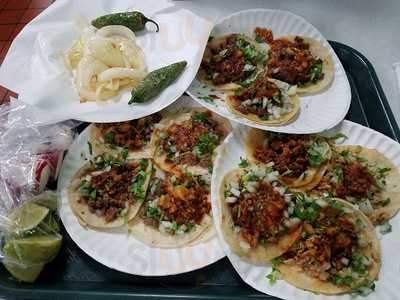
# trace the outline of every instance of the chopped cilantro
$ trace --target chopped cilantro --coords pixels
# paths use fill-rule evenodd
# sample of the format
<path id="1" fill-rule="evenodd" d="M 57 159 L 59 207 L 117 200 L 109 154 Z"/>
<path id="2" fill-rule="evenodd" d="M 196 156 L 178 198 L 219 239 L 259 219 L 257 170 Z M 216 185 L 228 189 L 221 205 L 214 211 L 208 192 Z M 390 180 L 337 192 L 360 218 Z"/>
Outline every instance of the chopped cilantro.
<path id="1" fill-rule="evenodd" d="M 142 170 L 140 170 L 136 175 L 132 181 L 132 183 L 130 187 L 129 188 L 129 192 L 133 194 L 135 197 L 137 201 L 143 202 L 145 198 L 145 193 L 144 184 L 146 180 L 147 176 L 147 173 Z"/>
<path id="2" fill-rule="evenodd" d="M 277 257 L 279 258 L 276 258 L 271 261 L 272 265 L 272 270 L 266 277 L 268 280 L 270 285 L 271 285 L 275 284 L 280 277 L 280 272 L 276 267 L 283 262 L 283 259 L 281 257 Z"/>
<path id="3" fill-rule="evenodd" d="M 153 219 L 161 220 L 163 214 L 159 208 L 155 207 L 148 206 L 146 212 L 146 216 Z"/>
<path id="4" fill-rule="evenodd" d="M 385 222 L 379 226 L 379 232 L 382 234 L 386 234 L 392 232 L 392 225 L 388 222 L 390 221 L 387 221 Z"/>
<path id="5" fill-rule="evenodd" d="M 93 154 L 92 145 L 89 141 L 87 142 L 88 146 L 89 154 L 92 155 Z"/>
<path id="6" fill-rule="evenodd" d="M 312 201 L 308 200 L 304 194 L 297 194 L 295 197 L 294 216 L 302 220 L 313 221 L 319 216 L 320 206 L 314 201 Z"/>
<path id="7" fill-rule="evenodd" d="M 211 174 L 213 173 L 213 167 L 214 166 L 210 165 L 208 167 L 208 173 Z"/>
<path id="8" fill-rule="evenodd" d="M 107 132 L 104 136 L 105 139 L 107 143 L 113 143 L 114 139 L 114 133 L 112 132 Z"/>
<path id="9" fill-rule="evenodd" d="M 337 181 L 339 182 L 343 181 L 344 177 L 343 174 L 343 170 L 340 165 L 336 165 L 335 163 L 332 168 L 332 172 L 333 172 L 335 176 Z"/>
<path id="10" fill-rule="evenodd" d="M 320 61 L 312 66 L 310 72 L 310 80 L 314 83 L 321 79 L 323 75 L 322 71 L 323 65 L 322 61 Z"/>
<path id="11" fill-rule="evenodd" d="M 208 39 L 208 42 L 211 42 L 214 38 L 214 37 L 210 35 Z"/>
<path id="12" fill-rule="evenodd" d="M 219 136 L 214 133 L 204 133 L 199 136 L 197 146 L 199 147 L 201 154 L 205 154 L 212 153 L 218 144 L 219 142 Z"/>
<path id="13" fill-rule="evenodd" d="M 257 35 L 255 38 L 255 41 L 259 43 L 264 43 L 264 41 L 261 37 Z"/>
<path id="14" fill-rule="evenodd" d="M 240 168 L 245 168 L 249 166 L 250 164 L 248 160 L 246 159 L 241 158 L 239 165 Z"/>
<path id="15" fill-rule="evenodd" d="M 239 37 L 237 41 L 236 42 L 236 47 L 243 52 L 245 58 L 250 61 L 253 62 L 259 63 L 263 61 L 266 57 L 266 53 L 264 51 L 256 49 L 256 47 L 255 46 L 244 39 Z"/>
<path id="16" fill-rule="evenodd" d="M 362 275 L 366 273 L 367 269 L 366 265 L 363 262 L 366 258 L 361 252 L 357 251 L 355 251 L 352 256 L 350 266 L 351 270 L 355 272 Z"/>
<path id="17" fill-rule="evenodd" d="M 392 200 L 388 197 L 386 198 L 382 201 L 382 204 L 383 206 L 387 206 L 391 201 Z"/>
<path id="18" fill-rule="evenodd" d="M 129 151 L 127 151 L 129 150 L 125 148 L 121 150 L 121 155 L 124 160 L 126 160 L 128 156 Z"/>
<path id="19" fill-rule="evenodd" d="M 317 167 L 321 165 L 324 161 L 324 155 L 326 151 L 327 144 L 324 142 L 318 141 L 314 141 L 311 145 L 309 149 L 307 150 L 309 161 L 311 167 Z"/>
<path id="20" fill-rule="evenodd" d="M 202 122 L 207 122 L 208 118 L 207 115 L 206 115 L 203 113 L 197 113 L 192 116 L 192 120 Z"/>
<path id="21" fill-rule="evenodd" d="M 202 100 L 203 100 L 208 103 L 211 104 L 215 104 L 214 101 L 214 99 L 209 96 L 202 96 L 198 98 Z"/>
<path id="22" fill-rule="evenodd" d="M 98 190 L 94 189 L 88 194 L 89 198 L 94 199 L 96 199 L 97 191 Z"/>
<path id="23" fill-rule="evenodd" d="M 342 213 L 344 210 L 343 205 L 339 202 L 335 200 L 334 200 L 330 202 L 330 206 L 334 209 Z"/>

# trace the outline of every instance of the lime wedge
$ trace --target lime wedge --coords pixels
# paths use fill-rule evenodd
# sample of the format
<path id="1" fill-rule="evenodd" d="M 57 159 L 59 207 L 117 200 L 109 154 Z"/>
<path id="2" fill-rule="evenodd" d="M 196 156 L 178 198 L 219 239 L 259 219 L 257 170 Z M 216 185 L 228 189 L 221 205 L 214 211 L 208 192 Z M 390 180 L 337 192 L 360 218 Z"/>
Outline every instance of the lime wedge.
<path id="1" fill-rule="evenodd" d="M 49 208 L 49 209 L 54 211 L 57 210 L 58 200 L 57 194 L 53 192 L 49 191 L 46 191 L 32 198 L 31 201 L 36 204 Z"/>
<path id="2" fill-rule="evenodd" d="M 27 282 L 30 283 L 34 282 L 39 275 L 40 273 L 43 269 L 45 264 L 43 263 L 24 267 L 18 264 L 16 264 L 9 262 L 3 262 L 3 263 L 5 267 L 12 275 L 12 276 L 21 281 Z"/>
<path id="3" fill-rule="evenodd" d="M 8 271 L 12 274 L 12 276 L 21 281 L 28 282 L 34 282 L 44 267 L 45 263 L 32 264 L 27 262 L 23 262 L 19 260 L 17 255 L 15 251 L 14 244 L 9 242 L 7 242 L 3 249 L 4 257 L 3 264 Z"/>
<path id="4" fill-rule="evenodd" d="M 14 223 L 16 227 L 16 230 L 20 232 L 29 230 L 34 228 L 46 217 L 49 212 L 49 208 L 33 203 L 26 203 L 19 209 L 13 212 L 10 216 L 10 218 Z"/>
<path id="5" fill-rule="evenodd" d="M 9 240 L 3 248 L 4 254 L 16 259 L 21 262 L 25 262 L 31 264 L 44 263 L 49 262 L 55 258 L 58 253 L 61 246 L 62 236 L 58 234 L 53 235 L 43 236 L 36 236 L 25 238 Z"/>

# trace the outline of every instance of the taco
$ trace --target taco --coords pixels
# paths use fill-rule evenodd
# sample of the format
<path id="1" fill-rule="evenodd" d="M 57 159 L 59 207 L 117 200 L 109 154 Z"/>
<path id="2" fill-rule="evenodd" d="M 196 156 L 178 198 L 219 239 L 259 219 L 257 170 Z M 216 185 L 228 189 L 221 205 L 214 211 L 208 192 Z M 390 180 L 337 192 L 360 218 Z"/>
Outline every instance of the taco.
<path id="1" fill-rule="evenodd" d="M 284 125 L 292 121 L 298 113 L 300 108 L 300 102 L 296 92 L 296 87 L 280 81 L 269 78 L 266 72 L 261 72 L 248 86 L 240 88 L 230 93 L 227 98 L 228 107 L 236 114 L 260 124 L 272 126 L 277 126 Z"/>
<path id="2" fill-rule="evenodd" d="M 326 193 L 343 199 L 359 206 L 360 210 L 367 215 L 374 224 L 380 224 L 386 221 L 396 214 L 400 207 L 400 175 L 397 167 L 386 157 L 376 150 L 367 148 L 360 146 L 338 146 L 328 167 L 327 171 L 320 182 L 312 192 L 315 194 L 322 194 Z"/>
<path id="3" fill-rule="evenodd" d="M 267 57 L 267 52 L 258 44 L 249 38 L 242 34 L 230 34 L 210 39 L 204 53 L 198 76 L 199 80 L 216 89 L 223 90 L 232 90 L 238 88 L 242 84 L 249 80 L 265 67 L 263 65 Z"/>
<path id="4" fill-rule="evenodd" d="M 294 85 L 298 86 L 297 91 L 300 95 L 315 94 L 327 88 L 332 83 L 334 76 L 334 68 L 333 61 L 328 49 L 315 39 L 302 36 L 285 36 L 278 39 L 273 39 L 272 32 L 266 29 L 255 28 L 256 39 L 260 37 L 269 44 L 270 48 L 269 56 L 267 61 L 268 75 L 272 78 Z M 271 34 L 266 34 L 262 31 L 266 31 Z"/>
<path id="5" fill-rule="evenodd" d="M 331 156 L 331 147 L 329 139 L 316 135 L 303 135 L 287 134 L 268 132 L 256 129 L 250 129 L 245 147 L 247 153 L 252 160 L 262 163 L 272 163 L 274 167 L 279 173 L 279 179 L 281 183 L 295 191 L 302 191 L 309 190 L 316 186 L 324 173 L 328 162 Z"/>
<path id="6" fill-rule="evenodd" d="M 156 167 L 155 173 L 151 180 L 145 203 L 137 216 L 129 223 L 130 231 L 134 237 L 143 242 L 151 246 L 161 248 L 173 248 L 196 244 L 210 235 L 212 227 L 211 208 L 209 190 L 211 176 L 207 175 L 197 176 L 189 174 L 178 176 L 165 172 Z"/>
<path id="7" fill-rule="evenodd" d="M 145 196 L 150 177 L 150 173 L 152 166 L 151 161 L 146 159 L 136 160 L 129 159 L 125 160 L 104 153 L 104 154 L 97 156 L 91 161 L 85 164 L 74 176 L 68 190 L 68 198 L 70 206 L 72 210 L 82 225 L 95 228 L 110 228 L 122 226 L 135 217 L 141 206 L 144 201 Z"/>
<path id="8" fill-rule="evenodd" d="M 288 211 L 288 204 L 291 200 L 291 196 L 286 189 L 278 183 L 278 172 L 273 170 L 271 165 L 262 165 L 250 164 L 246 161 L 242 161 L 241 168 L 233 170 L 225 175 L 220 186 L 218 201 L 221 214 L 221 227 L 224 238 L 234 253 L 246 260 L 253 263 L 264 264 L 270 260 L 283 254 L 298 239 L 301 232 L 300 218 L 290 218 Z"/>
<path id="9" fill-rule="evenodd" d="M 164 119 L 160 124 L 159 128 L 154 131 L 156 150 L 155 148 L 154 160 L 157 165 L 164 170 L 179 175 L 183 173 L 189 172 L 195 175 L 207 174 L 211 172 L 215 150 L 222 142 L 230 131 L 231 127 L 229 121 L 205 109 L 197 108 L 186 111 L 181 111 L 173 115 L 173 117 Z"/>
<path id="10" fill-rule="evenodd" d="M 381 257 L 380 245 L 373 226 L 367 217 L 352 204 L 337 198 L 311 198 L 298 194 L 292 208 L 294 215 L 303 220 L 302 232 L 299 239 L 294 243 L 286 253 L 274 261 L 274 267 L 285 281 L 299 288 L 322 294 L 340 294 L 355 291 L 361 291 L 365 293 L 373 287 L 373 282 L 377 279 L 381 264 Z"/>
<path id="11" fill-rule="evenodd" d="M 151 157 L 154 150 L 154 144 L 151 139 L 154 126 L 162 119 L 161 114 L 157 113 L 138 119 L 124 122 L 110 123 L 93 123 L 90 130 L 90 136 L 89 141 L 91 144 L 94 154 L 98 155 L 106 152 L 117 156 L 125 148 L 128 152 L 128 158 L 138 158 Z"/>

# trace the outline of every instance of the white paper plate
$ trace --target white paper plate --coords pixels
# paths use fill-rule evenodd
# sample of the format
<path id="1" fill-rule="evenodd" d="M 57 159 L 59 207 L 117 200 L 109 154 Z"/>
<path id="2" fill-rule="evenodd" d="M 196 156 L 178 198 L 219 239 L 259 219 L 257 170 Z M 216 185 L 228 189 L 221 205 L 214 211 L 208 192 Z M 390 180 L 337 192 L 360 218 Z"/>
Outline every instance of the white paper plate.
<path id="1" fill-rule="evenodd" d="M 202 96 L 212 95 L 216 95 L 223 99 L 225 97 L 219 92 L 211 91 L 209 87 L 204 87 L 204 84 L 195 79 L 189 88 L 188 93 L 200 103 L 209 109 L 231 120 L 253 127 L 277 132 L 296 133 L 316 133 L 333 127 L 343 120 L 349 108 L 351 100 L 351 90 L 344 69 L 335 53 L 321 33 L 312 25 L 303 18 L 288 11 L 276 10 L 255 9 L 242 11 L 231 15 L 225 18 L 215 25 L 211 33 L 212 36 L 218 36 L 230 33 L 243 33 L 249 36 L 253 36 L 253 30 L 257 27 L 264 27 L 272 29 L 275 38 L 285 35 L 301 35 L 313 38 L 321 42 L 329 51 L 333 59 L 334 65 L 334 80 L 331 86 L 323 92 L 316 95 L 301 97 L 301 104 L 300 113 L 297 119 L 292 123 L 282 126 L 277 127 L 261 125 L 234 114 L 229 110 L 223 100 L 215 100 L 214 103 L 207 102 L 201 99 Z"/>
<path id="2" fill-rule="evenodd" d="M 210 22 L 195 15 L 187 10 L 178 10 L 173 8 L 174 4 L 166 0 L 156 0 L 136 1 L 114 0 L 79 1 L 58 0 L 24 28 L 14 41 L 0 69 L 0 84 L 19 93 L 19 99 L 42 109 L 48 112 L 49 122 L 67 119 L 75 119 L 90 122 L 105 122 L 124 121 L 142 117 L 158 111 L 172 103 L 183 94 L 192 81 L 199 67 L 208 36 L 212 26 Z M 156 33 L 151 25 L 145 30 L 136 34 L 138 42 L 145 54 L 147 67 L 149 71 L 159 68 L 178 61 L 186 60 L 188 64 L 181 76 L 169 87 L 153 100 L 144 104 L 135 104 L 128 106 L 131 91 L 126 91 L 115 98 L 118 102 L 110 101 L 102 106 L 92 102 L 80 103 L 79 98 L 71 79 L 72 74 L 64 68 L 63 56 L 80 36 L 80 30 L 77 26 L 84 20 L 91 20 L 99 16 L 110 13 L 132 10 L 139 10 L 156 21 L 160 26 L 160 32 Z"/>
<path id="3" fill-rule="evenodd" d="M 80 225 L 76 217 L 69 206 L 66 189 L 70 183 L 71 179 L 74 174 L 85 162 L 81 153 L 85 153 L 89 157 L 87 144 L 89 132 L 89 127 L 83 131 L 70 148 L 61 169 L 58 184 L 58 188 L 61 193 L 60 217 L 68 233 L 77 245 L 92 258 L 106 266 L 116 270 L 136 275 L 151 276 L 161 276 L 182 273 L 198 269 L 213 263 L 226 256 L 220 247 L 216 236 L 206 242 L 189 247 L 185 247 L 174 249 L 167 249 L 153 248 L 135 239 L 132 235 L 128 235 L 127 228 L 121 228 L 98 231 L 86 229 Z M 181 107 L 194 106 L 199 106 L 188 97 L 177 101 L 176 105 Z"/>
<path id="4" fill-rule="evenodd" d="M 244 143 L 248 131 L 248 127 L 238 126 L 225 142 L 221 154 L 216 160 L 212 180 L 211 194 L 213 215 L 218 237 L 220 240 L 221 246 L 237 272 L 245 282 L 254 288 L 264 293 L 274 296 L 286 299 L 295 299 L 299 300 L 308 299 L 322 299 L 331 300 L 335 299 L 348 300 L 355 298 L 349 295 L 337 296 L 330 296 L 318 295 L 298 289 L 281 280 L 271 287 L 266 277 L 271 271 L 271 265 L 259 266 L 248 263 L 242 260 L 231 251 L 222 234 L 220 224 L 221 214 L 217 199 L 217 192 L 224 174 L 237 167 L 241 156 L 245 158 Z M 382 255 L 382 267 L 379 276 L 379 281 L 376 282 L 376 291 L 365 297 L 359 299 L 398 299 L 398 294 L 400 283 L 400 257 L 398 254 L 400 247 L 400 240 L 398 237 L 400 233 L 400 216 L 396 215 L 390 222 L 393 232 L 382 236 L 378 235 L 381 241 Z M 400 145 L 391 139 L 378 132 L 349 121 L 344 121 L 326 133 L 332 135 L 340 131 L 349 137 L 343 144 L 361 145 L 370 148 L 376 149 L 391 159 L 398 168 L 400 167 Z"/>

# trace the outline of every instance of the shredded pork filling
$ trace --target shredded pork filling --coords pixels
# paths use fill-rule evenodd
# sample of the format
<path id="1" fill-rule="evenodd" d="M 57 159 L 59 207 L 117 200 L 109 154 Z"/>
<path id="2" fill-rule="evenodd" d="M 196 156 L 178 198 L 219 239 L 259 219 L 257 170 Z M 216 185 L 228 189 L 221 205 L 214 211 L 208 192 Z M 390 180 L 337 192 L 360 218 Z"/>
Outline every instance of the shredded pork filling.
<path id="1" fill-rule="evenodd" d="M 166 223 L 172 228 L 167 228 L 168 231 L 174 231 L 174 233 L 184 226 L 185 231 L 189 230 L 191 226 L 201 223 L 205 215 L 210 213 L 211 205 L 208 198 L 209 192 L 208 185 L 203 182 L 186 177 L 175 177 L 170 174 L 169 177 L 174 179 L 173 183 L 168 179 L 157 179 L 152 182 L 145 206 L 145 208 L 142 216 L 144 220 L 145 224 L 159 228 L 160 224 Z"/>
<path id="2" fill-rule="evenodd" d="M 210 112 L 194 114 L 191 119 L 186 121 L 181 124 L 175 124 L 167 128 L 164 134 L 165 138 L 160 142 L 163 149 L 167 154 L 167 160 L 178 164 L 191 165 L 189 166 L 197 165 L 206 168 L 212 165 L 212 155 L 214 150 L 219 144 L 223 135 L 219 128 L 218 123 L 212 119 L 212 115 Z"/>
<path id="3" fill-rule="evenodd" d="M 145 145 L 150 141 L 152 133 L 154 128 L 154 124 L 158 123 L 161 119 L 161 115 L 157 113 L 143 118 L 125 122 L 111 123 L 106 123 L 96 124 L 95 126 L 99 127 L 102 135 L 105 141 L 109 144 L 116 146 L 127 148 L 130 150 L 135 150 L 139 149 Z"/>
<path id="4" fill-rule="evenodd" d="M 317 278 L 323 281 L 334 281 L 335 276 L 343 269 L 352 265 L 353 258 L 358 248 L 357 228 L 355 224 L 348 219 L 340 215 L 337 210 L 327 207 L 320 211 L 319 218 L 313 222 L 306 222 L 303 227 L 304 231 L 301 237 L 283 257 L 287 260 L 292 260 L 304 270 L 309 276 Z"/>
<path id="5" fill-rule="evenodd" d="M 264 163 L 274 162 L 274 167 L 281 175 L 284 174 L 290 177 L 297 177 L 304 173 L 307 169 L 309 167 L 307 150 L 310 143 L 310 137 L 306 135 L 272 135 L 269 138 L 267 147 L 257 147 L 254 151 L 254 155 L 256 159 Z"/>
<path id="6" fill-rule="evenodd" d="M 231 213 L 235 226 L 239 226 L 241 235 L 250 245 L 252 247 L 256 247 L 260 241 L 267 242 L 277 242 L 278 234 L 281 232 L 284 215 L 287 205 L 283 196 L 277 191 L 273 187 L 270 182 L 264 181 L 260 181 L 257 192 L 250 193 L 241 193 L 237 202 L 230 204 Z"/>
<path id="7" fill-rule="evenodd" d="M 109 171 L 99 171 L 99 174 L 91 176 L 90 180 L 84 180 L 80 188 L 80 193 L 81 197 L 79 201 L 87 204 L 91 213 L 94 213 L 105 218 L 106 222 L 113 221 L 127 206 L 127 205 L 136 202 L 134 194 L 129 191 L 129 188 L 136 173 L 140 170 L 140 165 L 133 163 L 117 166 L 112 166 Z"/>
<path id="8" fill-rule="evenodd" d="M 297 36 L 293 42 L 286 39 L 276 39 L 272 41 L 268 39 L 271 50 L 270 56 L 267 62 L 268 68 L 268 74 L 273 78 L 295 85 L 303 85 L 313 81 L 319 80 L 323 78 L 323 74 L 319 68 L 315 68 L 319 65 L 322 65 L 322 60 L 313 57 L 309 49 L 309 44 L 305 43 L 303 39 Z"/>
<path id="9" fill-rule="evenodd" d="M 283 107 L 283 96 L 281 92 L 278 87 L 274 83 L 270 81 L 266 73 L 261 75 L 246 88 L 244 88 L 237 93 L 234 97 L 236 108 L 241 112 L 245 114 L 251 113 L 256 115 L 262 118 L 265 117 L 268 119 L 268 115 L 271 114 L 268 103 L 271 102 L 274 106 Z"/>
<path id="10" fill-rule="evenodd" d="M 324 177 L 318 186 L 317 190 L 326 192 L 330 192 L 333 196 L 345 199 L 348 197 L 353 197 L 359 199 L 364 199 L 369 198 L 370 194 L 374 190 L 378 189 L 375 178 L 368 169 L 368 168 L 356 160 L 352 161 L 348 161 L 338 158 L 332 163 L 333 167 L 333 172 L 336 172 L 336 174 L 331 173 Z M 332 180 L 333 175 L 336 179 Z"/>

